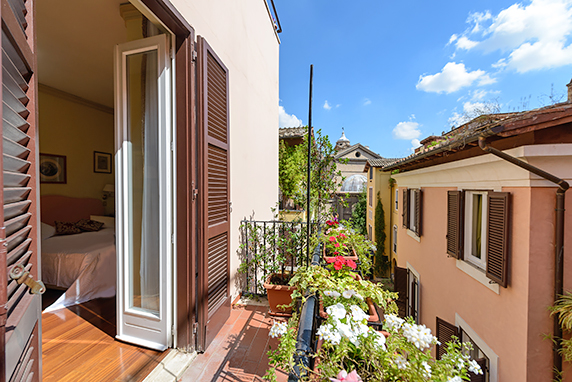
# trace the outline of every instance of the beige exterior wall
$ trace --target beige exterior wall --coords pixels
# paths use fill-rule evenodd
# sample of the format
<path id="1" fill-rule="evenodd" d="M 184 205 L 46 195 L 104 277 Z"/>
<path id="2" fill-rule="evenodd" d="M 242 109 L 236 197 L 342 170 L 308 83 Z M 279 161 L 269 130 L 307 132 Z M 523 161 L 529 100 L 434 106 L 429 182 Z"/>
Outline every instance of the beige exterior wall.
<path id="1" fill-rule="evenodd" d="M 544 335 L 552 332 L 552 322 L 547 309 L 553 302 L 554 262 L 554 225 L 555 187 L 519 168 L 490 155 L 393 175 L 401 188 L 423 188 L 423 230 L 420 239 L 398 224 L 398 266 L 412 267 L 419 273 L 420 293 L 420 321 L 435 331 L 437 316 L 451 323 L 466 327 L 485 344 L 494 362 L 492 381 L 551 381 L 552 369 L 551 341 L 544 339 Z M 465 262 L 447 256 L 446 247 L 447 213 L 447 190 L 482 189 L 509 192 L 512 200 L 511 209 L 509 284 L 507 288 L 488 283 L 484 273 Z M 561 145 L 526 146 L 506 151 L 561 178 L 572 179 L 572 145 Z M 565 239 L 565 289 L 569 290 L 572 285 L 572 251 L 568 243 L 572 243 L 572 231 L 568 228 Z M 570 223 L 572 216 L 572 201 L 568 197 L 566 221 Z M 399 216 L 402 210 L 402 203 L 399 203 Z"/>
<path id="2" fill-rule="evenodd" d="M 276 206 L 278 194 L 278 100 L 279 40 L 275 32 L 273 23 L 264 0 L 241 1 L 227 0 L 199 0 L 195 1 L 171 0 L 172 3 L 194 29 L 196 34 L 204 37 L 229 70 L 230 140 L 231 186 L 230 186 L 232 206 L 231 219 L 231 292 L 233 297 L 237 295 L 236 280 L 236 270 L 239 265 L 237 253 L 239 245 L 239 226 L 242 219 L 253 215 L 256 220 L 268 220 L 272 218 L 271 208 Z"/>
<path id="3" fill-rule="evenodd" d="M 390 173 L 384 172 L 377 168 L 373 168 L 372 180 L 370 177 L 369 172 L 364 173 L 367 177 L 368 181 L 367 186 L 367 216 L 366 223 L 368 231 L 371 226 L 372 234 L 371 240 L 375 243 L 375 217 L 378 191 L 382 202 L 385 218 L 385 230 L 386 234 L 385 247 L 385 255 L 388 256 L 391 264 L 392 258 L 391 238 L 392 232 L 393 220 L 392 211 L 392 203 L 390 181 Z M 369 199 L 372 194 L 373 200 Z M 372 190 L 370 194 L 370 189 Z"/>

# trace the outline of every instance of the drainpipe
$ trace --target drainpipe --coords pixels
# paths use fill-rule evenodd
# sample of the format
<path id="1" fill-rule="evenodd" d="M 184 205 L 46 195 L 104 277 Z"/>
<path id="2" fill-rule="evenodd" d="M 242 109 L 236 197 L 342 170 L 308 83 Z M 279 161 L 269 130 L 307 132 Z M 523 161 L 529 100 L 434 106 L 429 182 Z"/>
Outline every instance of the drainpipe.
<path id="1" fill-rule="evenodd" d="M 554 183 L 559 187 L 556 193 L 556 211 L 555 238 L 555 271 L 554 294 L 554 304 L 558 300 L 563 293 L 563 273 L 564 269 L 563 265 L 564 240 L 565 204 L 565 193 L 568 189 L 569 185 L 566 181 L 544 171 L 527 163 L 490 146 L 486 141 L 486 137 L 480 136 L 478 140 L 480 149 L 499 157 L 541 177 Z M 555 314 L 553 324 L 554 339 L 553 352 L 553 367 L 555 380 L 562 370 L 562 358 L 560 354 L 562 334 L 562 330 L 559 321 L 559 316 Z"/>

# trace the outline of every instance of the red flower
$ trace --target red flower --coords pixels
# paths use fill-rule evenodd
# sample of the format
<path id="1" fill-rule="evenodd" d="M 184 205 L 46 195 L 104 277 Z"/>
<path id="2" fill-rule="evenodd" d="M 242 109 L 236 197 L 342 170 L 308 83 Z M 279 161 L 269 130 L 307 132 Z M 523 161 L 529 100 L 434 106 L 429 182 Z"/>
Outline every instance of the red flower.
<path id="1" fill-rule="evenodd" d="M 347 236 L 342 233 L 341 233 L 336 237 L 340 239 L 345 239 L 346 237 Z"/>
<path id="2" fill-rule="evenodd" d="M 336 240 L 337 239 L 333 236 L 330 236 L 329 239 L 330 242 L 332 242 Z"/>
<path id="3" fill-rule="evenodd" d="M 335 244 L 334 242 L 334 247 L 338 248 L 339 246 L 340 248 L 340 244 L 336 242 Z"/>
<path id="4" fill-rule="evenodd" d="M 332 263 L 337 260 L 334 258 L 328 258 L 327 261 L 328 263 Z M 337 254 L 337 252 L 334 253 Z"/>
<path id="5" fill-rule="evenodd" d="M 334 263 L 334 269 L 339 270 L 341 270 L 342 269 L 344 265 L 341 261 L 337 260 Z"/>
<path id="6" fill-rule="evenodd" d="M 346 265 L 350 267 L 352 269 L 356 269 L 357 265 L 356 264 L 353 260 L 349 259 L 347 260 L 346 261 Z"/>
<path id="7" fill-rule="evenodd" d="M 330 259 L 329 258 L 328 263 L 334 262 L 336 260 L 332 259 Z M 335 250 L 334 255 L 338 255 L 340 253 L 336 251 Z"/>

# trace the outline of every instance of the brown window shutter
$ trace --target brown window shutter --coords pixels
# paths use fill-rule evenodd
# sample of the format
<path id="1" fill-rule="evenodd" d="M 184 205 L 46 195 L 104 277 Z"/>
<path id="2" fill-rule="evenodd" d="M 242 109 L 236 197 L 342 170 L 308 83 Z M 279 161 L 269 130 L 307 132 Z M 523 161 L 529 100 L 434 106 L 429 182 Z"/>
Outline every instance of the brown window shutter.
<path id="1" fill-rule="evenodd" d="M 229 148 L 229 73 L 226 67 L 203 37 L 198 36 L 200 77 L 199 88 L 200 121 L 202 132 L 202 163 L 201 167 L 202 187 L 202 219 L 200 223 L 203 234 L 202 241 L 202 249 L 199 255 L 200 278 L 201 322 L 207 326 L 204 342 L 199 339 L 199 348 L 206 349 L 230 313 L 230 253 L 229 249 L 230 235 L 230 192 L 229 171 L 230 167 Z"/>
<path id="2" fill-rule="evenodd" d="M 437 326 L 436 332 L 436 336 L 441 345 L 436 345 L 436 353 L 437 359 L 441 359 L 441 358 L 445 353 L 447 348 L 446 344 L 454 340 L 453 337 L 456 337 L 457 341 L 459 338 L 459 329 L 454 325 L 438 317 L 436 319 Z"/>
<path id="3" fill-rule="evenodd" d="M 488 192 L 488 211 L 486 265 L 486 276 L 503 287 L 507 287 L 508 282 L 509 240 L 509 221 L 510 195 L 506 192 Z"/>
<path id="4" fill-rule="evenodd" d="M 37 240 L 39 236 L 37 198 L 39 194 L 37 176 L 37 107 L 36 48 L 34 1 L 13 0 L 3 3 L 1 15 L 2 21 L 2 90 L 3 144 L 0 148 L 2 159 L 2 180 L 3 188 L 0 193 L 4 206 L 0 213 L 0 240 L 4 241 L 0 248 L 0 272 L 4 273 L 0 280 L 0 358 L 0 380 L 37 381 L 40 375 L 41 359 L 40 311 L 41 297 L 31 293 L 25 284 L 20 285 L 8 275 L 15 266 L 22 266 L 38 281 L 40 257 Z"/>
<path id="5" fill-rule="evenodd" d="M 462 231 L 463 223 L 462 225 L 463 209 L 463 195 L 462 191 L 448 191 L 447 198 L 447 233 L 446 237 L 447 241 L 447 254 L 448 254 L 458 259 L 463 259 L 462 246 Z"/>
<path id="6" fill-rule="evenodd" d="M 476 374 L 472 372 L 468 372 L 470 382 L 484 382 L 486 381 L 487 369 L 487 362 L 486 358 L 480 358 L 475 360 L 480 367 L 483 372 L 483 374 Z"/>
<path id="7" fill-rule="evenodd" d="M 403 189 L 403 193 L 402 212 L 402 217 L 403 227 L 405 228 L 409 228 L 409 223 L 408 202 L 408 198 L 409 190 L 407 189 Z"/>
<path id="8" fill-rule="evenodd" d="M 394 292 L 398 292 L 398 298 L 396 302 L 398 309 L 398 315 L 401 317 L 405 317 L 407 314 L 407 304 L 408 298 L 407 294 L 408 290 L 407 283 L 408 285 L 408 270 L 405 268 L 395 267 Z"/>
<path id="9" fill-rule="evenodd" d="M 415 232 L 419 238 L 422 234 L 422 211 L 423 207 L 422 205 L 423 195 L 423 191 L 421 189 L 413 191 L 415 192 L 416 207 L 415 205 Z"/>

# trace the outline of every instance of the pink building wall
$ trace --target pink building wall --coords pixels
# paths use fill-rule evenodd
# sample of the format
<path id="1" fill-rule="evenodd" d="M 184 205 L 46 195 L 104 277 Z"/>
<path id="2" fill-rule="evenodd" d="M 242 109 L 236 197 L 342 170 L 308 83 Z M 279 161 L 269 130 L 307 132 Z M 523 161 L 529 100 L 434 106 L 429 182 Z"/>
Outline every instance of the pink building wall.
<path id="1" fill-rule="evenodd" d="M 420 321 L 436 332 L 436 316 L 454 324 L 456 312 L 499 357 L 499 381 L 550 381 L 552 377 L 552 359 L 551 342 L 543 336 L 552 332 L 552 320 L 547 309 L 553 302 L 555 188 L 536 188 L 524 187 L 502 188 L 506 192 L 510 192 L 512 197 L 511 246 L 509 269 L 509 284 L 507 288 L 499 287 L 499 295 L 457 267 L 455 259 L 446 255 L 447 191 L 457 188 L 423 188 L 423 231 L 419 242 L 410 236 L 399 221 L 398 244 L 398 266 L 405 268 L 408 262 L 420 275 Z M 572 286 L 572 221 L 572 193 L 567 200 L 567 224 L 565 242 L 565 258 L 571 260 L 565 263 L 565 289 L 570 290 Z"/>

